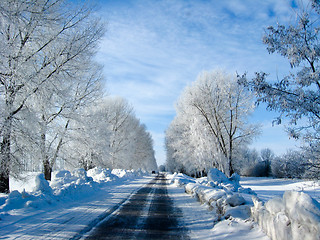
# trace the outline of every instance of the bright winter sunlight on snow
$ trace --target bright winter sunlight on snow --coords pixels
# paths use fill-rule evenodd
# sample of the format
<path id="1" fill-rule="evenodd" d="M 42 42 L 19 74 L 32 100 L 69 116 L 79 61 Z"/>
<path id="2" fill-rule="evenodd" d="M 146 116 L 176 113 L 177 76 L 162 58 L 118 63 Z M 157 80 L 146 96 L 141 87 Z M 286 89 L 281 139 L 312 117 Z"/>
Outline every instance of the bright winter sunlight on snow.
<path id="1" fill-rule="evenodd" d="M 0 0 L 0 239 L 92 239 L 141 239 L 288 240 L 320 240 L 320 0 L 227 0 Z"/>

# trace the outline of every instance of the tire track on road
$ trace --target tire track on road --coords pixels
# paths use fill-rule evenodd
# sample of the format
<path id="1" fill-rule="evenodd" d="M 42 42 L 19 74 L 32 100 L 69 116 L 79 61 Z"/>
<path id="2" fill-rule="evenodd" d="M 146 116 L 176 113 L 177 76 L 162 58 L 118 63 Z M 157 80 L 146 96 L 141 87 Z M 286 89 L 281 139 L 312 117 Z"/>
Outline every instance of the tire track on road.
<path id="1" fill-rule="evenodd" d="M 100 222 L 89 234 L 91 234 L 84 239 L 92 240 L 105 239 L 132 239 L 135 233 L 140 230 L 139 226 L 141 222 L 141 217 L 143 217 L 143 213 L 145 208 L 149 201 L 149 197 L 154 189 L 151 187 L 156 183 L 156 179 L 154 179 L 144 187 L 141 188 L 134 194 L 123 204 L 119 207 L 119 211 L 116 211 L 112 214 L 106 219 Z"/>
<path id="2" fill-rule="evenodd" d="M 105 221 L 101 222 L 97 227 L 90 232 L 86 239 L 90 240 L 95 239 L 176 239 L 190 239 L 187 234 L 187 229 L 178 224 L 182 222 L 182 213 L 179 209 L 175 207 L 173 202 L 168 195 L 166 179 L 164 175 L 158 175 L 155 179 L 135 193 L 131 197 L 126 203 L 121 206 L 117 212 Z"/>

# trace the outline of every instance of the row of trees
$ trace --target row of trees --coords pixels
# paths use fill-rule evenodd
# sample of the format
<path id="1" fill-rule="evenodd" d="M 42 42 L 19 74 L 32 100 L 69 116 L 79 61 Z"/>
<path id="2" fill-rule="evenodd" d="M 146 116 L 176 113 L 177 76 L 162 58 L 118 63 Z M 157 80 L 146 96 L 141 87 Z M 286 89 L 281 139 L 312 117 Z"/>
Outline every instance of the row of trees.
<path id="1" fill-rule="evenodd" d="M 87 169 L 93 166 L 98 166 L 106 168 L 138 169 L 153 170 L 157 169 L 157 165 L 155 159 L 151 134 L 146 131 L 146 127 L 134 115 L 133 109 L 126 100 L 118 97 L 108 97 L 96 103 L 95 107 L 86 108 L 78 121 L 74 121 L 72 127 L 76 129 L 71 136 L 69 148 L 72 148 L 71 154 L 65 154 L 68 161 L 75 162 L 80 160 L 82 167 Z"/>
<path id="2" fill-rule="evenodd" d="M 66 160 L 71 163 L 71 157 L 78 160 L 87 161 L 87 155 L 91 160 L 93 165 L 103 161 L 103 166 L 118 167 L 121 150 L 115 150 L 120 140 L 115 135 L 127 134 L 128 132 L 119 133 L 119 122 L 113 124 L 112 119 L 121 116 L 114 116 L 112 104 L 119 105 L 117 111 L 127 112 L 127 119 L 122 122 L 141 132 L 130 136 L 137 145 L 146 144 L 149 152 L 139 153 L 137 148 L 136 156 L 144 154 L 148 156 L 138 161 L 144 162 L 147 157 L 154 164 L 154 156 L 151 150 L 152 142 L 143 125 L 136 119 L 127 105 L 123 100 L 104 100 L 97 104 L 97 100 L 102 98 L 102 87 L 101 66 L 97 65 L 93 60 L 99 41 L 105 32 L 105 26 L 93 13 L 91 7 L 84 2 L 74 4 L 70 1 L 60 0 L 1 0 L 0 5 L 0 176 L 0 192 L 9 192 L 9 175 L 29 167 L 37 169 L 41 163 L 46 179 L 50 179 L 52 170 L 55 165 Z M 139 165 L 126 164 L 127 160 L 121 165 L 127 167 Z M 107 163 L 102 157 L 110 159 L 111 164 Z M 100 123 L 99 128 L 89 123 L 95 124 Z M 99 106 L 90 111 L 93 105 Z M 114 128 L 112 136 L 110 128 Z M 101 157 L 107 151 L 107 155 Z"/>
<path id="3" fill-rule="evenodd" d="M 240 164 L 237 169 L 238 173 L 244 176 L 265 177 L 271 176 L 279 178 L 319 178 L 319 173 L 310 163 L 310 159 L 314 159 L 314 156 L 311 157 L 310 154 L 313 154 L 311 150 L 307 148 L 303 148 L 298 150 L 289 150 L 284 154 L 277 156 L 269 149 L 262 149 L 260 153 L 254 149 L 243 149 L 240 154 L 237 158 Z"/>

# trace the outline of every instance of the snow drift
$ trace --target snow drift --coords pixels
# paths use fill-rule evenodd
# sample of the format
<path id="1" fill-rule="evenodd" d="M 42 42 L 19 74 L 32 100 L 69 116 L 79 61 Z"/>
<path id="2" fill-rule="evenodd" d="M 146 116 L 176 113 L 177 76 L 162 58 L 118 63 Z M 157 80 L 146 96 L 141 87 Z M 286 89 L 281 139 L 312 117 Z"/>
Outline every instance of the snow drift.
<path id="1" fill-rule="evenodd" d="M 268 235 L 274 240 L 298 240 L 302 239 L 309 240 L 316 240 L 320 239 L 320 205 L 316 200 L 312 199 L 309 195 L 302 192 L 290 191 L 286 191 L 283 196 L 283 198 L 274 198 L 263 204 L 258 198 L 254 198 L 254 205 L 251 209 L 251 214 L 253 218 Z"/>
<path id="2" fill-rule="evenodd" d="M 139 177 L 146 174 L 140 170 L 125 170 L 119 169 L 113 170 L 98 168 L 91 169 L 87 173 L 83 168 L 73 170 L 72 172 L 65 170 L 53 172 L 51 182 L 45 180 L 44 175 L 41 173 L 34 176 L 34 181 L 29 181 L 34 183 L 33 191 L 27 192 L 23 189 L 22 191 L 14 190 L 9 194 L 4 196 L 2 195 L 0 199 L 0 215 L 5 214 L 10 210 L 28 207 L 39 208 L 60 203 L 67 201 L 79 200 L 80 198 L 84 198 L 93 194 L 106 184 L 109 184 L 110 181 L 117 182 L 121 179 L 123 181 Z"/>
<path id="3" fill-rule="evenodd" d="M 246 219 L 251 217 L 273 240 L 298 240 L 302 239 L 309 240 L 320 240 L 320 204 L 308 195 L 302 192 L 292 191 L 285 192 L 282 198 L 274 198 L 266 202 L 265 204 L 256 197 L 256 193 L 249 188 L 244 188 L 239 184 L 240 176 L 235 174 L 228 178 L 218 169 L 211 169 L 208 173 L 207 178 L 194 179 L 182 174 L 174 174 L 169 177 L 176 186 L 184 186 L 186 193 L 190 194 L 195 197 L 203 204 L 207 204 L 210 210 L 214 211 L 216 215 L 215 223 L 224 219 L 227 219 L 231 217 L 235 218 Z"/>
<path id="4" fill-rule="evenodd" d="M 249 195 L 256 194 L 249 188 L 245 189 L 239 184 L 240 176 L 235 174 L 228 178 L 222 172 L 217 169 L 211 169 L 208 173 L 207 178 L 194 179 L 183 174 L 178 174 L 176 173 L 170 176 L 171 182 L 178 186 L 184 186 L 186 193 L 190 194 L 198 199 L 203 204 L 207 204 L 210 210 L 216 212 L 216 223 L 224 218 L 234 217 L 246 219 L 250 216 L 250 207 L 252 204 L 251 200 L 248 202 L 243 196 L 243 194 Z M 251 197 L 247 197 L 247 199 L 251 199 Z"/>

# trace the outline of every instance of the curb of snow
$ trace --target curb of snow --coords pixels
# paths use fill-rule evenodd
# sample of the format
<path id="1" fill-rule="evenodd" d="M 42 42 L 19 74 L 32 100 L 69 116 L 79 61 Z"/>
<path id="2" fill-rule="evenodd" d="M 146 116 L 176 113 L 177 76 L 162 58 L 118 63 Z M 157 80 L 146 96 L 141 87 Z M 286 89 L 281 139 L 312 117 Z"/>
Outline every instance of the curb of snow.
<path id="1" fill-rule="evenodd" d="M 274 198 L 266 202 L 265 204 L 257 198 L 253 198 L 254 205 L 251 209 L 251 216 L 267 234 L 269 236 L 274 240 L 299 240 L 303 239 L 308 240 L 320 240 L 320 205 L 316 200 L 312 199 L 309 195 L 302 192 L 292 191 L 286 191 L 282 198 Z"/>
<path id="2" fill-rule="evenodd" d="M 184 186 L 185 192 L 193 196 L 199 200 L 201 204 L 207 204 L 210 210 L 216 212 L 216 217 L 214 224 L 220 221 L 231 217 L 240 218 L 244 220 L 250 218 L 256 222 L 266 233 L 272 240 L 299 240 L 303 239 L 310 240 L 320 240 L 320 203 L 313 199 L 309 195 L 302 192 L 290 191 L 286 191 L 282 198 L 273 198 L 264 204 L 256 197 L 256 193 L 249 188 L 242 188 L 239 183 L 240 179 L 240 175 L 234 175 L 228 179 L 223 173 L 216 169 L 211 169 L 208 173 L 207 179 L 205 178 L 195 179 L 183 174 L 174 174 L 170 176 L 172 184 L 176 186 Z M 253 200 L 249 201 L 249 196 Z"/>

